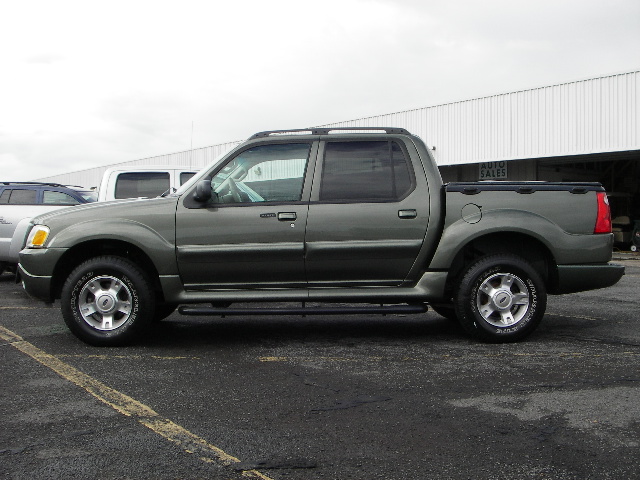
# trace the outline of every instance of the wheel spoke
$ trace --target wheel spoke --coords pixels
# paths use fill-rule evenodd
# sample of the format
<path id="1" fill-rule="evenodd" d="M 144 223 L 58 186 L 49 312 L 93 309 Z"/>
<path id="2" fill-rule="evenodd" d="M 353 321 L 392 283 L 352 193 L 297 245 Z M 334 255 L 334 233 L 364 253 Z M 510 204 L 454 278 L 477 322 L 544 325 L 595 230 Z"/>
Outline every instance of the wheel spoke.
<path id="1" fill-rule="evenodd" d="M 131 302 L 128 300 L 123 300 L 119 301 L 116 307 L 116 311 L 117 311 L 126 315 L 128 315 L 131 311 Z"/>
<path id="2" fill-rule="evenodd" d="M 516 305 L 528 305 L 529 303 L 529 295 L 526 293 L 518 293 L 520 294 L 515 294 L 513 297 L 513 304 Z"/>
<path id="3" fill-rule="evenodd" d="M 112 295 L 117 296 L 118 294 L 122 289 L 124 285 L 118 280 L 116 279 L 110 286 L 108 290 Z"/>
<path id="4" fill-rule="evenodd" d="M 514 282 L 514 277 L 510 275 L 503 275 L 501 279 L 501 287 L 509 290 Z"/>
<path id="5" fill-rule="evenodd" d="M 101 290 L 102 290 L 102 286 L 98 282 L 94 281 L 89 282 L 86 287 L 89 291 L 95 295 Z"/>
<path id="6" fill-rule="evenodd" d="M 96 308 L 94 303 L 84 303 L 79 305 L 80 311 L 81 311 L 83 316 L 89 316 L 95 313 L 96 313 Z"/>
<path id="7" fill-rule="evenodd" d="M 495 309 L 491 307 L 491 305 L 487 304 L 489 305 L 482 306 L 481 310 L 480 312 L 485 319 L 488 319 L 495 311 Z"/>
<path id="8" fill-rule="evenodd" d="M 496 290 L 489 282 L 486 282 L 481 285 L 480 290 L 484 293 L 491 298 L 495 294 Z"/>
<path id="9" fill-rule="evenodd" d="M 514 323 L 514 318 L 511 312 L 509 311 L 503 311 L 505 312 L 501 312 L 501 320 L 504 325 L 510 325 Z"/>
<path id="10" fill-rule="evenodd" d="M 103 315 L 102 319 L 101 328 L 104 330 L 109 330 L 113 328 L 113 322 L 114 318 L 113 314 L 109 314 L 111 315 Z"/>

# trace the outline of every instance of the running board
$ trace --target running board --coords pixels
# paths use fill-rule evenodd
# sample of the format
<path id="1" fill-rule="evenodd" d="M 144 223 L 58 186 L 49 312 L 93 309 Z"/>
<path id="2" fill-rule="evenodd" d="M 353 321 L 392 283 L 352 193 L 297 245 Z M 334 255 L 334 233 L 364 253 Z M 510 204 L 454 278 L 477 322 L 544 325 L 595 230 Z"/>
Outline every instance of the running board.
<path id="1" fill-rule="evenodd" d="M 415 314 L 427 312 L 429 308 L 424 304 L 415 304 L 411 305 L 403 305 L 348 307 L 304 307 L 292 308 L 288 307 L 282 308 L 227 308 L 197 307 L 181 306 L 178 310 L 180 314 L 194 316 L 246 316 L 269 315 L 331 315 L 354 314 L 363 314 L 367 313 L 374 314 Z"/>

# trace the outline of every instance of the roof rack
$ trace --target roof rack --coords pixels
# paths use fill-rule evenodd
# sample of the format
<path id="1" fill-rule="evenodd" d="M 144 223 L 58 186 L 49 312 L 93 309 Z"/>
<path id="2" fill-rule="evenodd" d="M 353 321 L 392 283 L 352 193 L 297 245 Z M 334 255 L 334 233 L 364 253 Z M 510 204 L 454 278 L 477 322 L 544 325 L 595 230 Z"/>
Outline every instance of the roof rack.
<path id="1" fill-rule="evenodd" d="M 63 188 L 75 188 L 84 189 L 85 187 L 74 185 L 66 185 L 55 183 L 30 181 L 32 182 L 22 182 L 4 181 L 0 181 L 0 185 L 30 185 L 47 186 Z"/>
<path id="2" fill-rule="evenodd" d="M 318 127 L 310 127 L 312 128 L 300 129 L 280 130 L 266 131 L 257 133 L 251 136 L 249 140 L 260 138 L 265 138 L 270 136 L 290 134 L 328 135 L 332 132 L 340 131 L 344 132 L 357 131 L 367 131 L 373 133 L 385 132 L 387 134 L 402 134 L 411 135 L 405 128 L 388 127 Z"/>

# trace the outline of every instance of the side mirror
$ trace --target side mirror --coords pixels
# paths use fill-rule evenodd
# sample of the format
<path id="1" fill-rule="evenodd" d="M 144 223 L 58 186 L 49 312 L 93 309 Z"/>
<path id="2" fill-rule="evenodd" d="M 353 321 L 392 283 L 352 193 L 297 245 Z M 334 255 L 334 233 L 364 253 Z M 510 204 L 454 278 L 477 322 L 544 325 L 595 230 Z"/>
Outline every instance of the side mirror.
<path id="1" fill-rule="evenodd" d="M 193 196 L 194 200 L 198 201 L 203 203 L 208 201 L 212 198 L 212 194 L 213 194 L 210 180 L 202 180 L 197 183 L 195 191 Z"/>

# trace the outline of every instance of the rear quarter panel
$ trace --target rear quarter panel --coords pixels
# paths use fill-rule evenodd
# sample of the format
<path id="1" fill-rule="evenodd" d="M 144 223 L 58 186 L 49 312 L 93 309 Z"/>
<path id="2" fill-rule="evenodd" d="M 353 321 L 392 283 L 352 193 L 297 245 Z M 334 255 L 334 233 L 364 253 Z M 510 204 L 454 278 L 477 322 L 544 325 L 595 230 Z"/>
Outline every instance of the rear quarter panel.
<path id="1" fill-rule="evenodd" d="M 611 258 L 613 238 L 610 234 L 593 234 L 597 213 L 596 191 L 591 191 L 581 194 L 574 194 L 569 191 L 537 191 L 531 194 L 522 194 L 515 191 L 481 191 L 473 196 L 458 192 L 446 192 L 446 211 L 443 234 L 437 251 L 431 265 L 432 268 L 448 268 L 455 255 L 469 242 L 485 235 L 511 232 L 524 234 L 536 239 L 547 247 L 557 264 L 607 263 Z"/>

